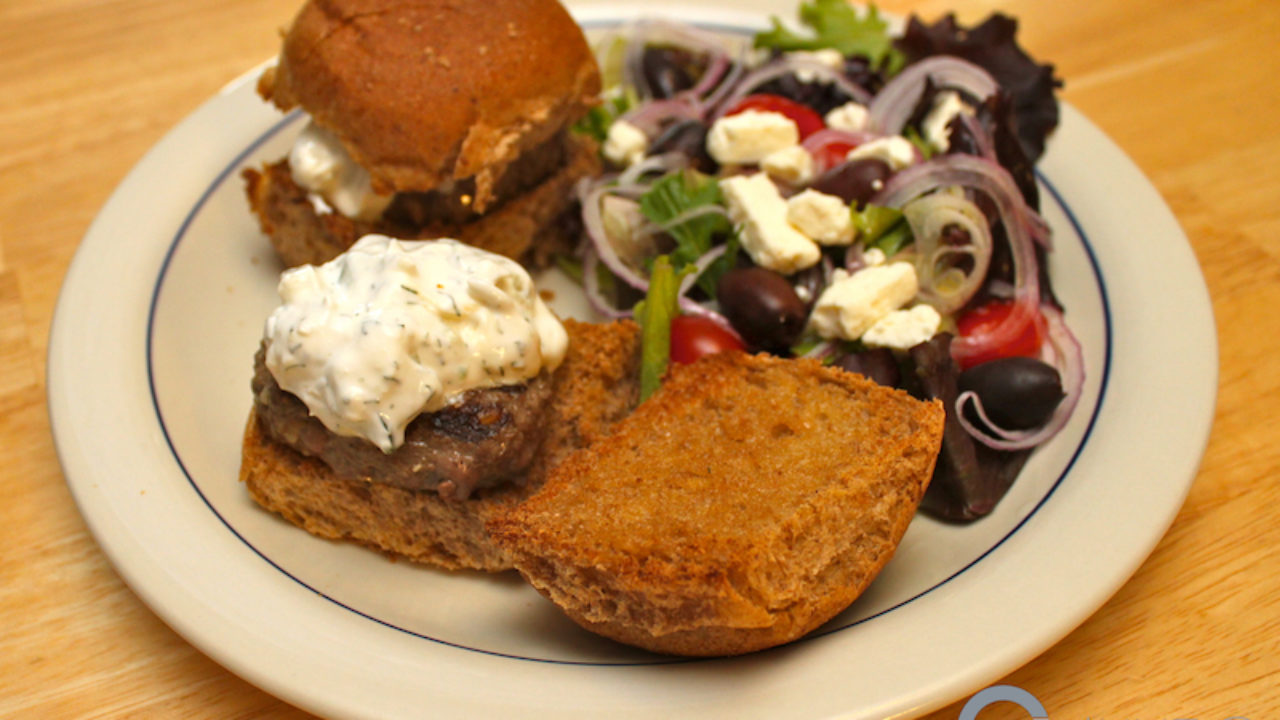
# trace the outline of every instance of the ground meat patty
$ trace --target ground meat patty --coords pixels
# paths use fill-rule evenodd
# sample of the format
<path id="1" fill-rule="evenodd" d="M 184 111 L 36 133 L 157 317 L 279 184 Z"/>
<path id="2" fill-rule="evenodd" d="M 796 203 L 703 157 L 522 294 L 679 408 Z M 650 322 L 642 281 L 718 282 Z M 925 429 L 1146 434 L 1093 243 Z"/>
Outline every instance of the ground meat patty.
<path id="1" fill-rule="evenodd" d="M 305 190 L 293 182 L 287 159 L 243 171 L 248 199 L 262 229 L 286 266 L 323 263 L 338 255 L 365 234 L 380 233 L 403 239 L 451 237 L 479 248 L 543 267 L 552 253 L 565 250 L 575 238 L 562 228 L 562 218 L 575 214 L 576 200 L 572 188 L 581 177 L 599 174 L 598 146 L 587 137 L 574 133 L 561 133 L 511 166 L 498 183 L 499 197 L 479 216 L 461 201 L 472 181 L 460 181 L 447 191 L 398 195 L 381 220 L 374 222 L 356 221 L 334 212 L 318 212 Z"/>
<path id="2" fill-rule="evenodd" d="M 321 459 L 340 476 L 350 479 L 374 479 L 378 482 L 410 490 L 437 490 L 443 498 L 466 499 L 474 489 L 490 487 L 509 481 L 521 482 L 546 431 L 541 421 L 553 388 L 549 373 L 542 373 L 527 384 L 469 391 L 459 404 L 417 418 L 406 428 L 404 445 L 387 455 L 365 438 L 340 436 L 328 430 L 297 397 L 281 388 L 265 365 L 265 342 L 255 357 L 255 371 L 252 383 L 256 412 L 265 435 L 303 454 Z"/>

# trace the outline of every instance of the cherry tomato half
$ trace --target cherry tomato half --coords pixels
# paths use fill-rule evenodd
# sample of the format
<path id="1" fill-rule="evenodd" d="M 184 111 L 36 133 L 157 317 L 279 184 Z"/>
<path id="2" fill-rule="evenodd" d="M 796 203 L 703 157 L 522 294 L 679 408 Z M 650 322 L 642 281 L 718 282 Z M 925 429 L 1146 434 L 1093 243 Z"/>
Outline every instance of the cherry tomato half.
<path id="1" fill-rule="evenodd" d="M 857 146 L 851 142 L 837 141 L 824 144 L 812 152 L 816 166 L 823 170 L 834 168 L 844 163 L 849 152 Z"/>
<path id="2" fill-rule="evenodd" d="M 709 318 L 695 315 L 678 315 L 671 321 L 670 360 L 683 364 L 691 363 L 702 357 L 724 351 L 745 350 L 745 344 L 737 335 Z"/>
<path id="3" fill-rule="evenodd" d="M 1015 303 L 997 300 L 986 303 L 963 314 L 957 320 L 957 329 L 960 335 L 975 347 L 958 361 L 962 370 L 993 360 L 1009 357 L 1038 357 L 1047 331 L 1047 324 L 1042 314 L 1037 311 L 1030 315 L 1025 323 L 1011 342 L 999 346 L 983 342 L 985 337 L 991 335 L 993 329 L 1003 324 L 1014 311 Z"/>
<path id="4" fill-rule="evenodd" d="M 743 98 L 724 113 L 726 116 L 740 113 L 750 109 L 762 112 L 775 112 L 786 116 L 796 124 L 801 140 L 813 133 L 824 128 L 825 124 L 821 116 L 811 108 L 784 97 L 770 94 L 753 94 Z"/>

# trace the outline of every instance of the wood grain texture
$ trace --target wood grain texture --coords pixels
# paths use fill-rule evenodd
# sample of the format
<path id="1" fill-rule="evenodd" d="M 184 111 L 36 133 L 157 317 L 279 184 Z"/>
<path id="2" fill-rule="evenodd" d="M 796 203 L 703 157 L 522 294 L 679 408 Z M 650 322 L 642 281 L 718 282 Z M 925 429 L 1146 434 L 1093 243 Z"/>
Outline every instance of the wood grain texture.
<path id="1" fill-rule="evenodd" d="M 887 0 L 884 9 L 932 18 L 953 9 L 967 23 L 997 9 L 1020 17 L 1024 46 L 1055 64 L 1067 83 L 1063 96 L 1103 128 L 1145 171 L 1172 207 L 1193 245 L 1210 289 L 1219 335 L 1221 366 L 1215 426 L 1199 475 L 1174 525 L 1144 566 L 1100 611 L 1055 646 L 1004 680 L 1036 693 L 1055 719 L 1280 718 L 1280 434 L 1275 407 L 1280 394 L 1280 138 L 1277 134 L 1280 4 L 1272 0 L 1049 2 L 1042 0 Z M 72 718 L 309 717 L 226 672 L 171 631 L 126 588 L 89 535 L 64 482 L 49 433 L 44 381 L 47 335 L 61 279 L 81 237 L 110 192 L 152 144 L 220 87 L 273 53 L 297 0 L 48 0 L 0 4 L 0 549 L 0 717 Z M 1025 717 L 994 706 L 982 718 Z M 959 703 L 927 717 L 956 718 Z M 1150 258 L 1152 273 L 1161 271 L 1158 253 Z"/>

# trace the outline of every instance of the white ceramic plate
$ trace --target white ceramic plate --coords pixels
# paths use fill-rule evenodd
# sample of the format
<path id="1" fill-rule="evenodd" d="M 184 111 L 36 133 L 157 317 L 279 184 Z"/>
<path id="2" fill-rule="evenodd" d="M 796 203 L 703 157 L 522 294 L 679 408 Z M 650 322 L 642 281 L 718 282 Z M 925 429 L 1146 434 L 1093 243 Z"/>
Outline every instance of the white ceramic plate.
<path id="1" fill-rule="evenodd" d="M 263 321 L 274 304 L 278 265 L 245 206 L 238 170 L 284 154 L 301 120 L 273 113 L 242 80 L 209 101 L 164 138 L 123 182 L 87 233 L 61 290 L 49 351 L 49 402 L 58 451 L 74 496 L 97 540 L 130 586 L 177 631 L 223 665 L 272 693 L 320 715 L 368 718 L 521 716 L 567 718 L 748 717 L 882 717 L 918 715 L 979 689 L 1039 654 L 1089 616 L 1134 572 L 1170 524 L 1195 474 L 1210 427 L 1216 387 L 1216 340 L 1207 293 L 1187 241 L 1158 194 L 1116 146 L 1070 106 L 1042 164 L 1045 213 L 1056 233 L 1050 272 L 1087 355 L 1087 395 L 1065 432 L 1036 453 L 994 515 L 968 526 L 950 526 L 918 516 L 889 568 L 854 606 L 812 636 L 789 646 L 732 660 L 677 661 L 623 648 L 581 631 L 516 577 L 445 573 L 394 562 L 358 547 L 318 540 L 255 507 L 237 481 L 241 429 L 250 406 L 249 377 Z M 678 15 L 721 29 L 759 27 L 763 16 L 685 8 Z M 588 28 L 605 27 L 633 10 L 591 6 L 578 14 Z"/>

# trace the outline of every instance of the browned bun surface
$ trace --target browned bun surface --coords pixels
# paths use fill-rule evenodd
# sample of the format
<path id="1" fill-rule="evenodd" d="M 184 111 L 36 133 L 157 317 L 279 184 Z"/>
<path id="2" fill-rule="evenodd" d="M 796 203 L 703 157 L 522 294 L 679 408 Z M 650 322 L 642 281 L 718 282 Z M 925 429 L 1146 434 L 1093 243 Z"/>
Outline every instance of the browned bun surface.
<path id="1" fill-rule="evenodd" d="M 484 215 L 451 212 L 449 217 L 418 223 L 389 212 L 377 221 L 357 221 L 335 212 L 318 213 L 306 190 L 293 181 L 287 159 L 244 171 L 248 200 L 261 228 L 286 266 L 325 263 L 346 250 L 365 234 L 378 233 L 402 239 L 426 239 L 447 237 L 536 266 L 545 266 L 553 253 L 570 249 L 577 238 L 571 236 L 573 224 L 565 224 L 565 215 L 577 208 L 572 186 L 580 178 L 600 172 L 597 148 L 591 139 L 572 133 L 564 133 L 561 162 L 551 174 L 530 187 L 504 197 Z"/>
<path id="2" fill-rule="evenodd" d="M 374 189 L 382 193 L 430 190 L 450 180 L 475 177 L 478 210 L 489 200 L 491 187 L 515 157 L 546 140 L 584 113 L 600 90 L 599 69 L 579 27 L 557 0 L 311 0 L 304 5 L 286 34 L 277 67 L 263 75 L 258 90 L 283 110 L 302 106 L 318 124 L 336 133 L 356 162 L 371 173 Z"/>
<path id="3" fill-rule="evenodd" d="M 434 490 L 413 491 L 368 478 L 359 480 L 339 478 L 323 461 L 303 455 L 265 436 L 256 414 L 250 414 L 243 442 L 240 478 L 256 503 L 319 537 L 356 542 L 394 556 L 448 569 L 506 570 L 512 567 L 508 554 L 493 542 L 485 525 L 499 511 L 516 504 L 540 487 L 552 467 L 567 454 L 599 439 L 634 406 L 638 393 L 637 370 L 639 357 L 638 328 L 631 321 L 591 324 L 567 320 L 570 343 L 566 358 L 553 376 L 555 390 L 544 414 L 541 446 L 525 476 L 500 487 L 479 491 L 467 500 L 446 499 Z"/>
<path id="4" fill-rule="evenodd" d="M 858 597 L 894 553 L 928 484 L 941 440 L 944 415 L 940 402 L 923 402 L 859 376 L 810 361 L 725 353 L 672 369 L 661 389 L 602 440 L 572 454 L 554 469 L 538 494 L 498 516 L 488 527 L 524 577 L 583 627 L 610 638 L 656 652 L 700 656 L 743 654 L 794 640 L 836 615 Z"/>

